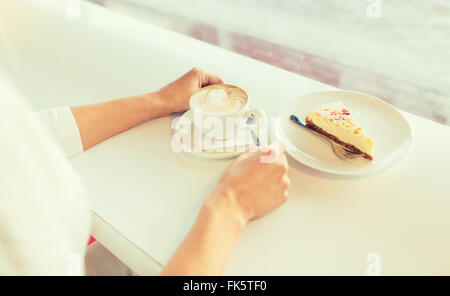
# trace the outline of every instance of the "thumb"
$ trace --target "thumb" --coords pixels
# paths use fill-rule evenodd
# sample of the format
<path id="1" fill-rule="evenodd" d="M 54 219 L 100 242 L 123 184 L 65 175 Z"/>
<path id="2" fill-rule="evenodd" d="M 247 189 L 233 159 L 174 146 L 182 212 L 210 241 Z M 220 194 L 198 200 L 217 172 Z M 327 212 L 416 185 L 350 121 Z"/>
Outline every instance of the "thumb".
<path id="1" fill-rule="evenodd" d="M 271 153 L 275 152 L 279 154 L 281 154 L 285 152 L 285 146 L 281 141 L 277 140 L 278 141 L 273 142 L 269 145 L 265 147 L 263 147 L 262 152 L 263 155 L 271 154 Z"/>
<path id="2" fill-rule="evenodd" d="M 283 156 L 284 150 L 285 152 L 285 147 L 283 143 L 279 141 L 277 141 L 268 146 L 268 148 L 269 148 L 267 152 L 262 152 L 261 155 L 260 161 L 263 163 L 272 163 L 277 161 L 282 154 Z"/>

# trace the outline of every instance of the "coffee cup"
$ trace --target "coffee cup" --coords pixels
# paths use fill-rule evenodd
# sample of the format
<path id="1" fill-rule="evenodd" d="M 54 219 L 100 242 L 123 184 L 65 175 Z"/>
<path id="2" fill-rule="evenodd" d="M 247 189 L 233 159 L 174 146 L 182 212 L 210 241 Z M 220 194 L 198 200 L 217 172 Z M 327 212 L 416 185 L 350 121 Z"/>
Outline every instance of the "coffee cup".
<path id="1" fill-rule="evenodd" d="M 251 107 L 247 93 L 242 89 L 236 86 L 227 84 L 218 84 L 205 87 L 192 95 L 189 102 L 190 108 L 193 112 L 193 120 L 195 129 L 200 130 L 206 136 L 216 139 L 228 139 L 234 137 L 239 130 L 251 127 L 247 124 L 247 119 L 252 115 L 257 123 L 264 118 L 264 112 L 259 108 Z"/>

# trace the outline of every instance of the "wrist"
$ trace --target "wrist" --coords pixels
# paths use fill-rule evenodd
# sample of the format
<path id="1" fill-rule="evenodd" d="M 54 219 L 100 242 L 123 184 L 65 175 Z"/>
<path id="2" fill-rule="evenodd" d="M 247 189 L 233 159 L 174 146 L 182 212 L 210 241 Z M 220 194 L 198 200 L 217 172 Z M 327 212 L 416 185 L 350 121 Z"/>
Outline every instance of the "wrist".
<path id="1" fill-rule="evenodd" d="M 242 210 L 240 206 L 239 206 L 233 193 L 229 191 L 220 191 L 222 192 L 213 191 L 208 197 L 203 206 L 204 210 L 208 211 L 214 215 L 221 216 L 225 217 L 227 220 L 232 221 L 235 225 L 241 229 L 245 227 L 249 220 Z"/>
<path id="2" fill-rule="evenodd" d="M 158 117 L 170 115 L 172 112 L 173 114 L 173 109 L 168 100 L 166 100 L 160 92 L 156 92 L 138 96 L 138 97 L 143 103 L 148 113 L 152 115 L 152 117 Z"/>

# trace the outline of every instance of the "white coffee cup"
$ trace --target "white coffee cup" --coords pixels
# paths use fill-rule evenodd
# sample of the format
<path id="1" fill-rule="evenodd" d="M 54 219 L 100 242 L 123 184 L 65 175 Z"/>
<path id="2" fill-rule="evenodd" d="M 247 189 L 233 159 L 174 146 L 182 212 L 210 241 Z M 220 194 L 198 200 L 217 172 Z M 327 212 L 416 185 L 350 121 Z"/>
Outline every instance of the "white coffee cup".
<path id="1" fill-rule="evenodd" d="M 246 121 L 249 116 L 254 116 L 257 123 L 264 117 L 264 112 L 259 108 L 251 107 L 247 93 L 239 87 L 227 84 L 218 84 L 205 87 L 192 95 L 190 99 L 190 108 L 193 112 L 194 127 L 202 132 L 206 136 L 217 139 L 228 139 L 234 136 L 237 129 L 248 128 Z"/>

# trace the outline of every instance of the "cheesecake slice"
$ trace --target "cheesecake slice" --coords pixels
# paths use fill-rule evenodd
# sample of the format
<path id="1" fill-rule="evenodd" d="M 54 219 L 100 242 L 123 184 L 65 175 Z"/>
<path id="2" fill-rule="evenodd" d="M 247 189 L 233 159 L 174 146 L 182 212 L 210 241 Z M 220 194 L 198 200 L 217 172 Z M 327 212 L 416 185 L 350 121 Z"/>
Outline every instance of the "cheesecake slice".
<path id="1" fill-rule="evenodd" d="M 362 154 L 365 159 L 373 160 L 374 143 L 368 136 L 363 129 L 342 102 L 334 102 L 316 108 L 309 112 L 306 118 L 306 127 L 311 129 L 327 137 L 331 140 L 346 147 L 349 150 L 355 153 Z"/>

